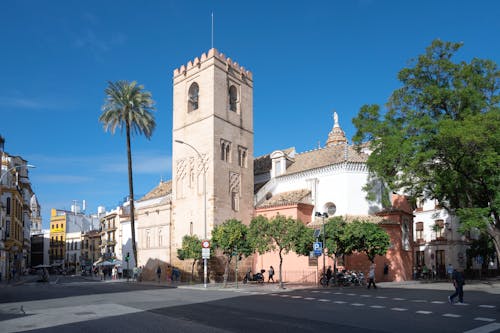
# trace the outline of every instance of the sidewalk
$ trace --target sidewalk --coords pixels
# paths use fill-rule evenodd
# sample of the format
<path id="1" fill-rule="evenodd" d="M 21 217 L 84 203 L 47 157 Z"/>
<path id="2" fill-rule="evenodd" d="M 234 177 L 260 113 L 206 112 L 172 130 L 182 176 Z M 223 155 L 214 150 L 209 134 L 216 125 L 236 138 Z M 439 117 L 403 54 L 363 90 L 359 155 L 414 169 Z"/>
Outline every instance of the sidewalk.
<path id="1" fill-rule="evenodd" d="M 147 285 L 174 288 L 192 289 L 203 290 L 225 290 L 229 291 L 242 290 L 250 292 L 278 292 L 302 289 L 311 289 L 322 288 L 316 284 L 300 283 L 284 283 L 284 289 L 281 289 L 279 283 L 250 283 L 244 284 L 241 282 L 228 282 L 225 287 L 223 283 L 207 283 L 206 289 L 203 283 L 193 282 L 170 282 L 162 281 L 159 283 L 156 281 L 145 281 L 137 282 L 130 278 L 128 283 L 136 283 Z M 377 282 L 377 286 L 381 288 L 429 289 L 430 290 L 453 290 L 451 282 L 444 281 L 410 280 L 411 281 L 389 282 Z M 465 290 L 470 291 L 481 291 L 500 295 L 500 277 L 478 280 L 466 280 Z M 0 283 L 0 288 L 5 288 L 19 286 L 28 283 L 36 282 L 41 278 L 37 275 L 23 275 L 18 280 L 8 282 L 3 279 Z M 103 283 L 127 283 L 127 279 L 125 278 L 114 280 L 110 279 L 102 280 L 97 276 L 82 276 L 83 279 Z M 51 276 L 51 282 L 57 280 L 58 276 Z M 360 288 L 358 287 L 344 287 L 347 288 Z"/>

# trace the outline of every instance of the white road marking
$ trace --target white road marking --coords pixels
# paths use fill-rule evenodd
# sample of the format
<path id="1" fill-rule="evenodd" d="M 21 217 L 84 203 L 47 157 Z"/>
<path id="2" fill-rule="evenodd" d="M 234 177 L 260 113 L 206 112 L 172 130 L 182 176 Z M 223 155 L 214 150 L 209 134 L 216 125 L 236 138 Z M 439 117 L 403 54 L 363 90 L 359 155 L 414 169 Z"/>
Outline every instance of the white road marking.
<path id="1" fill-rule="evenodd" d="M 392 300 L 396 300 L 401 301 L 406 299 L 403 298 L 392 298 Z"/>
<path id="2" fill-rule="evenodd" d="M 417 314 L 432 314 L 432 311 L 427 311 L 419 310 L 421 311 L 416 311 Z"/>
<path id="3" fill-rule="evenodd" d="M 475 318 L 474 319 L 474 320 L 481 321 L 489 322 L 493 322 L 496 321 L 496 320 L 492 318 L 477 317 Z"/>
<path id="4" fill-rule="evenodd" d="M 408 310 L 404 308 L 400 308 L 394 307 L 396 308 L 391 308 L 391 310 L 396 311 L 406 311 Z"/>
<path id="5" fill-rule="evenodd" d="M 315 290 L 313 291 L 311 292 L 313 293 L 319 293 L 320 291 Z"/>
<path id="6" fill-rule="evenodd" d="M 374 305 L 370 306 L 370 308 L 374 308 L 379 309 L 385 308 L 385 306 L 379 305 Z"/>
<path id="7" fill-rule="evenodd" d="M 361 297 L 372 297 L 372 295 L 361 295 Z"/>
<path id="8" fill-rule="evenodd" d="M 340 304 L 344 304 L 348 302 L 343 301 L 333 301 L 333 303 Z"/>
<path id="9" fill-rule="evenodd" d="M 292 297 L 291 296 L 286 294 L 283 294 L 279 296 L 284 298 L 288 297 Z"/>
<path id="10" fill-rule="evenodd" d="M 486 333 L 493 332 L 499 329 L 500 329 L 500 323 L 491 323 L 486 325 L 470 330 L 463 332 L 465 333 Z"/>
<path id="11" fill-rule="evenodd" d="M 311 297 L 307 297 L 303 299 L 307 300 L 314 300 L 317 298 Z"/>
<path id="12" fill-rule="evenodd" d="M 300 296 L 295 295 L 297 296 L 293 296 L 290 298 L 297 299 L 303 298 L 304 297 Z"/>
<path id="13" fill-rule="evenodd" d="M 442 301 L 433 301 L 430 303 L 437 304 L 443 304 L 447 302 Z"/>
<path id="14" fill-rule="evenodd" d="M 460 315 L 447 313 L 442 315 L 444 317 L 455 318 L 459 318 L 462 316 Z"/>
<path id="15" fill-rule="evenodd" d="M 470 304 L 466 303 L 462 303 L 458 302 L 459 303 L 454 303 L 455 305 L 460 306 L 467 306 Z"/>
<path id="16" fill-rule="evenodd" d="M 381 299 L 385 299 L 388 297 L 384 296 L 376 296 L 376 298 Z"/>
<path id="17" fill-rule="evenodd" d="M 418 300 L 412 300 L 410 301 L 420 303 L 427 302 L 427 300 L 420 300 L 416 299 Z"/>
<path id="18" fill-rule="evenodd" d="M 328 299 L 320 299 L 317 301 L 324 302 L 330 302 L 330 300 Z"/>
<path id="19" fill-rule="evenodd" d="M 340 292 L 336 292 L 333 294 L 338 295 L 342 295 L 345 293 Z"/>
<path id="20" fill-rule="evenodd" d="M 326 294 L 330 294 L 332 293 L 328 291 L 324 291 L 321 293 Z"/>
<path id="21" fill-rule="evenodd" d="M 484 308 L 494 308 L 497 306 L 491 305 L 479 305 L 479 307 Z"/>
<path id="22" fill-rule="evenodd" d="M 364 304 L 358 303 L 352 303 L 349 305 L 354 306 L 364 306 Z"/>

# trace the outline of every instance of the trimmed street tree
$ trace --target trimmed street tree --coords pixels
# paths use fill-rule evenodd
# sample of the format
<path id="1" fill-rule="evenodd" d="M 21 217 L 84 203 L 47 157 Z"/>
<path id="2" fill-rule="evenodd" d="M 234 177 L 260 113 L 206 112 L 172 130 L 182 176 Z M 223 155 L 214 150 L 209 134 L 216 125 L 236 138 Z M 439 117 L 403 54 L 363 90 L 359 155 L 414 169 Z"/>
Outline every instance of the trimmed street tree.
<path id="1" fill-rule="evenodd" d="M 345 253 L 346 245 L 344 242 L 344 237 L 343 237 L 347 223 L 342 217 L 334 217 L 329 219 L 325 225 L 325 246 L 328 250 L 328 256 L 331 257 L 335 256 L 334 261 L 334 271 L 336 270 L 337 262 L 337 258 L 341 255 Z"/>
<path id="2" fill-rule="evenodd" d="M 261 254 L 271 251 L 277 251 L 279 256 L 279 274 L 280 288 L 284 288 L 283 284 L 282 273 L 283 255 L 294 250 L 297 254 L 304 255 L 308 255 L 311 248 L 307 246 L 307 242 L 312 245 L 313 239 L 312 230 L 307 228 L 303 223 L 292 218 L 288 218 L 282 215 L 278 215 L 270 220 L 263 216 L 258 216 L 252 219 L 249 229 L 250 240 L 253 248 Z"/>
<path id="3" fill-rule="evenodd" d="M 144 90 L 143 85 L 138 85 L 135 81 L 131 82 L 125 81 L 119 81 L 115 82 L 108 82 L 108 86 L 105 90 L 106 98 L 105 103 L 102 107 L 103 112 L 98 120 L 103 123 L 105 131 L 110 130 L 114 135 L 116 128 L 125 129 L 128 167 L 129 198 L 130 206 L 130 215 L 132 242 L 132 248 L 134 256 L 134 261 L 137 266 L 137 251 L 135 233 L 135 219 L 134 200 L 131 143 L 131 134 L 142 134 L 148 139 L 150 139 L 155 128 L 156 124 L 152 111 L 154 110 L 152 96 L 150 92 Z"/>
<path id="4" fill-rule="evenodd" d="M 361 253 L 365 253 L 372 264 L 376 256 L 378 255 L 382 256 L 386 254 L 390 244 L 390 238 L 386 231 L 378 225 L 370 222 L 356 220 L 347 224 L 346 223 L 342 237 L 342 243 L 345 244 L 345 254 L 351 254 L 355 252 Z"/>
<path id="5" fill-rule="evenodd" d="M 453 62 L 452 58 L 462 45 L 436 40 L 409 67 L 401 70 L 398 76 L 403 86 L 394 91 L 387 104 L 387 111 L 383 114 L 378 105 L 364 105 L 354 120 L 357 131 L 353 141 L 357 144 L 368 142 L 373 152 L 368 159 L 368 168 L 392 190 L 400 190 L 414 199 L 437 199 L 441 206 L 456 213 L 460 218 L 464 231 L 476 226 L 493 239 L 498 258 L 500 255 L 500 179 L 498 171 L 500 166 L 500 72 L 493 61 L 474 58 L 469 61 Z"/>
<path id="6" fill-rule="evenodd" d="M 195 235 L 185 235 L 182 240 L 182 247 L 179 249 L 177 249 L 177 255 L 180 260 L 184 260 L 191 259 L 193 260 L 191 270 L 191 278 L 190 282 L 194 281 L 193 280 L 194 272 L 194 268 L 197 262 L 198 262 L 202 259 L 201 246 L 201 240 Z"/>
<path id="7" fill-rule="evenodd" d="M 212 246 L 222 251 L 223 254 L 226 259 L 224 274 L 224 286 L 226 286 L 228 277 L 230 264 L 233 257 L 237 260 L 242 256 L 247 256 L 252 255 L 253 251 L 248 240 L 248 227 L 238 220 L 234 219 L 231 219 L 226 221 L 222 224 L 215 227 L 212 232 Z"/>

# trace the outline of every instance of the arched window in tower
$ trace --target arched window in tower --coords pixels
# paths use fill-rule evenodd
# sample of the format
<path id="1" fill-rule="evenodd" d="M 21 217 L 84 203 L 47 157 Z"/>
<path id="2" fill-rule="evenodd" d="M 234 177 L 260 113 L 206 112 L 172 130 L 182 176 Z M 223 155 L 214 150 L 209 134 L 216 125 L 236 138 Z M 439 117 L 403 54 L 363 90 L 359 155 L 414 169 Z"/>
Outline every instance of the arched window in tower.
<path id="1" fill-rule="evenodd" d="M 197 83 L 193 82 L 190 87 L 188 93 L 188 111 L 190 112 L 198 109 L 199 105 L 199 87 Z"/>
<path id="2" fill-rule="evenodd" d="M 231 162 L 231 142 L 227 141 L 228 140 L 221 139 L 220 144 L 220 146 L 221 160 L 227 162 Z"/>
<path id="3" fill-rule="evenodd" d="M 229 107 L 230 111 L 232 111 L 236 112 L 237 110 L 238 95 L 236 86 L 232 85 L 231 85 L 229 89 Z"/>

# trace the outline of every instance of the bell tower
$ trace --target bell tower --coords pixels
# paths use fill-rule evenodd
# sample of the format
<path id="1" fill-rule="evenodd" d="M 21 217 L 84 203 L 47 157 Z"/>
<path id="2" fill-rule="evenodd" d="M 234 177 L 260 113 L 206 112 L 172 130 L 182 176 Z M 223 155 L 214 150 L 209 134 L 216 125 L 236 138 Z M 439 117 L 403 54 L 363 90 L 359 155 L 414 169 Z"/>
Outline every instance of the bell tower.
<path id="1" fill-rule="evenodd" d="M 210 238 L 213 227 L 233 218 L 249 224 L 253 214 L 253 81 L 251 72 L 213 48 L 212 49 L 177 69 L 173 72 L 172 189 L 172 246 L 179 249 L 184 235 L 196 235 L 203 239 L 205 235 Z"/>

